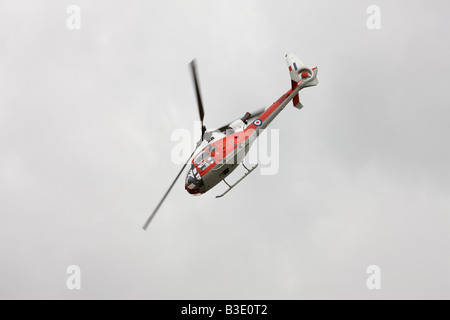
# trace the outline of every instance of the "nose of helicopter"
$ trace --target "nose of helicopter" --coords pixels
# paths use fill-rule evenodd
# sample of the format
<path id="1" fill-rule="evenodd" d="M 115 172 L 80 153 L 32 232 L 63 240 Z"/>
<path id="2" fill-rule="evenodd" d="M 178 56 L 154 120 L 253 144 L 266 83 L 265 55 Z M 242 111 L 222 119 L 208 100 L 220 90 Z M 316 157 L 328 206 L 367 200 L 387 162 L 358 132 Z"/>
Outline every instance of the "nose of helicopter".
<path id="1" fill-rule="evenodd" d="M 189 185 L 185 184 L 185 188 L 189 194 L 196 195 L 198 195 L 200 193 L 200 189 L 194 185 L 193 187 L 193 185 L 187 186 Z"/>
<path id="2" fill-rule="evenodd" d="M 192 165 L 186 177 L 185 184 L 185 188 L 189 194 L 195 195 L 199 195 L 201 193 L 200 189 L 203 185 L 203 181 L 195 166 Z"/>

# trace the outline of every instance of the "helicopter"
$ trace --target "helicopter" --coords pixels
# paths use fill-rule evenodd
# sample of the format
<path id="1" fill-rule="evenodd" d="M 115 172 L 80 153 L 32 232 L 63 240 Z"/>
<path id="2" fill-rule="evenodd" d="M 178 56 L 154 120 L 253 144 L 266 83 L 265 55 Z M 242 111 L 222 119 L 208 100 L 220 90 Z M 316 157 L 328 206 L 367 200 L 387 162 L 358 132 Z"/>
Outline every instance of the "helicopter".
<path id="1" fill-rule="evenodd" d="M 299 91 L 306 87 L 316 86 L 318 82 L 317 75 L 318 67 L 307 67 L 293 52 L 285 56 L 291 80 L 291 88 L 269 107 L 246 113 L 243 117 L 218 128 L 208 130 L 204 124 L 204 111 L 197 72 L 196 59 L 189 64 L 194 85 L 201 124 L 201 136 L 194 150 L 152 213 L 144 224 L 143 229 L 146 230 L 159 209 L 186 167 L 190 162 L 190 168 L 185 179 L 185 190 L 192 195 L 200 195 L 206 193 L 222 181 L 228 186 L 227 190 L 215 198 L 223 197 L 252 172 L 256 169 L 257 165 L 249 169 L 244 165 L 243 161 L 253 143 L 263 131 L 287 105 L 292 100 L 293 106 L 299 110 L 303 107 L 299 99 Z M 248 171 L 241 178 L 231 185 L 225 180 L 240 164 Z"/>

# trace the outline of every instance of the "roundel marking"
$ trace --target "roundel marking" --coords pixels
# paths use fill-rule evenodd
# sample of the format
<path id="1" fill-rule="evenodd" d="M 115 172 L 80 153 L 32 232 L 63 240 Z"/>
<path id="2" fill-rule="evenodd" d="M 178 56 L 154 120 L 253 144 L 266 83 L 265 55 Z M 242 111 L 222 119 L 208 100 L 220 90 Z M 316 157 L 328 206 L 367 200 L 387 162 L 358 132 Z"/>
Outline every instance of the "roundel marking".
<path id="1" fill-rule="evenodd" d="M 260 125 L 261 127 L 262 121 L 259 119 L 258 119 L 254 121 L 253 124 L 259 127 Z"/>

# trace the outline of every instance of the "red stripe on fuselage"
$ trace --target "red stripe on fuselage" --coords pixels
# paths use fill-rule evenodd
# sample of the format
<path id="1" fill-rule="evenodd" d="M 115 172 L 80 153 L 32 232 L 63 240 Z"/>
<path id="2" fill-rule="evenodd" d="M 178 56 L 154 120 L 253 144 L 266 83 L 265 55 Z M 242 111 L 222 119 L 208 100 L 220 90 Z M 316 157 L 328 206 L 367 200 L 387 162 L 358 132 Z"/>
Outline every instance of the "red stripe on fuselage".
<path id="1" fill-rule="evenodd" d="M 259 118 L 262 122 L 264 125 L 264 121 L 286 100 L 293 91 L 293 89 L 290 89 L 275 102 L 262 114 L 261 114 Z M 259 127 L 252 123 L 245 130 L 245 131 L 250 130 L 254 131 L 255 130 Z"/>
<path id="2" fill-rule="evenodd" d="M 203 171 L 199 169 L 199 166 L 194 164 L 194 160 L 192 160 L 192 164 L 196 166 L 199 172 L 202 177 L 214 168 L 221 160 L 225 158 L 233 152 L 241 143 L 246 141 L 250 137 L 253 132 L 259 128 L 259 126 L 256 126 L 253 122 L 243 131 L 231 134 L 211 144 L 216 148 L 214 156 L 211 156 L 214 158 L 215 162 L 211 164 Z M 293 88 L 288 91 L 283 95 L 275 102 L 262 114 L 258 118 L 263 124 L 266 120 L 292 93 L 303 81 L 299 81 L 296 85 L 292 85 Z"/>
<path id="3" fill-rule="evenodd" d="M 203 170 L 200 170 L 201 162 L 199 165 L 195 165 L 194 160 L 192 160 L 192 164 L 196 166 L 199 172 L 202 177 L 218 164 L 221 160 L 225 158 L 231 153 L 243 142 L 248 138 L 247 134 L 250 132 L 244 131 L 238 132 L 228 135 L 221 139 L 216 141 L 209 145 L 213 145 L 216 149 L 214 155 L 211 154 L 211 157 L 214 158 L 214 163 L 211 164 Z M 204 159 L 201 163 L 208 160 Z"/>

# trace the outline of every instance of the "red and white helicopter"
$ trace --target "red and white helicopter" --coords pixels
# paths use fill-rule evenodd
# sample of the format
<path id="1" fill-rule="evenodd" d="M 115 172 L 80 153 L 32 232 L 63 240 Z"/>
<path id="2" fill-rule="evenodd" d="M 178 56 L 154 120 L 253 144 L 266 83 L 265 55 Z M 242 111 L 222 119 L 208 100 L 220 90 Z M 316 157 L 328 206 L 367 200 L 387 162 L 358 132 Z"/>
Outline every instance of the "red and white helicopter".
<path id="1" fill-rule="evenodd" d="M 185 180 L 185 188 L 189 194 L 198 195 L 205 193 L 222 181 L 227 184 L 228 188 L 223 194 L 216 196 L 217 198 L 225 195 L 258 166 L 249 169 L 242 163 L 252 144 L 262 132 L 285 107 L 292 99 L 294 107 L 299 109 L 303 107 L 299 100 L 299 91 L 305 87 L 316 86 L 318 82 L 317 75 L 318 71 L 317 67 L 309 68 L 297 58 L 294 53 L 285 55 L 291 79 L 291 88 L 269 107 L 252 113 L 247 112 L 242 118 L 216 129 L 207 130 L 203 123 L 204 117 L 204 112 L 196 68 L 195 60 L 190 63 L 192 75 L 195 87 L 199 112 L 202 127 L 201 137 L 195 149 L 176 177 L 167 191 L 142 228 L 146 230 L 153 218 L 189 162 L 191 166 Z M 247 171 L 241 178 L 231 185 L 224 179 L 237 168 L 241 163 Z M 191 157 L 196 153 L 195 157 Z"/>

